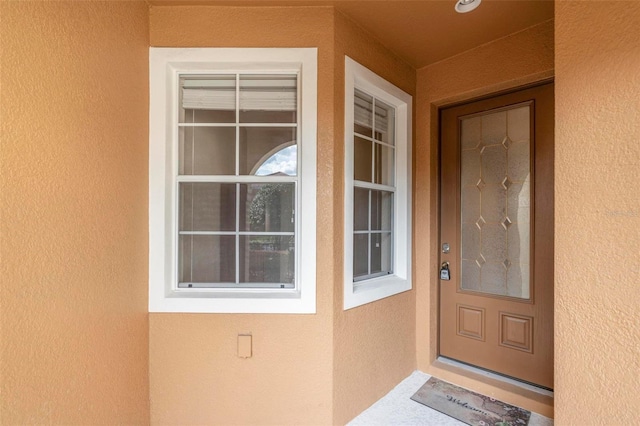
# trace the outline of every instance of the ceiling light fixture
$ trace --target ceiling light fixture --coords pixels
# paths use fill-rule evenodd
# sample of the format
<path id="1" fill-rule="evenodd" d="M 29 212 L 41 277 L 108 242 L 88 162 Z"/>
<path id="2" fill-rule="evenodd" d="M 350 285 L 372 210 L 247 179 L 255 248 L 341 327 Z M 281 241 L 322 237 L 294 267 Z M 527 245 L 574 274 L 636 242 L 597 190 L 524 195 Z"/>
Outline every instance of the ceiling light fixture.
<path id="1" fill-rule="evenodd" d="M 455 6 L 455 10 L 459 13 L 466 13 L 471 11 L 475 9 L 480 5 L 481 1 L 482 0 L 458 0 Z"/>

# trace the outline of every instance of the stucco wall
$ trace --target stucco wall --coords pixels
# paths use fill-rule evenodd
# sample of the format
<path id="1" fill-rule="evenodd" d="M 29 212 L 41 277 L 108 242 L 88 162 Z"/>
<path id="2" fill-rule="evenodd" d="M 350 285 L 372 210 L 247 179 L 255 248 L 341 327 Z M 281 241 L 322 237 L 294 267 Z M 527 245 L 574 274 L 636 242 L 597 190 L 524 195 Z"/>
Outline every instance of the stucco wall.
<path id="1" fill-rule="evenodd" d="M 0 3 L 1 72 L 0 76 L 1 190 L 1 350 L 1 373 L 0 424 L 146 424 L 149 420 L 148 387 L 147 255 L 148 97 L 148 9 L 144 2 L 4 2 Z"/>
<path id="2" fill-rule="evenodd" d="M 640 179 L 640 2 L 556 2 L 556 240 L 556 348 L 556 417 L 558 424 L 640 424 L 640 330 L 638 307 L 640 296 L 640 195 L 637 184 Z"/>
<path id="3" fill-rule="evenodd" d="M 342 226 L 344 215 L 344 108 L 344 55 L 348 56 L 394 84 L 415 97 L 416 72 L 413 68 L 400 60 L 374 40 L 359 27 L 340 13 L 336 13 L 335 28 L 335 142 L 335 193 L 334 216 L 338 221 L 335 232 L 336 258 L 334 293 L 334 380 L 333 401 L 334 407 L 333 424 L 344 424 L 375 402 L 411 373 L 415 368 L 415 291 L 407 292 L 345 311 L 343 309 L 343 262 L 348 261 L 341 256 L 344 236 Z"/>
<path id="4" fill-rule="evenodd" d="M 517 87 L 552 77 L 554 64 L 554 28 L 552 20 L 535 26 L 423 68 L 417 71 L 417 88 L 415 170 L 414 208 L 417 213 L 415 220 L 414 241 L 416 263 L 415 270 L 416 300 L 416 328 L 417 362 L 418 369 L 458 383 L 519 404 L 525 404 L 546 415 L 551 415 L 550 408 L 524 401 L 519 395 L 502 391 L 467 377 L 453 375 L 447 371 L 433 368 L 431 364 L 437 358 L 438 330 L 438 224 L 437 220 L 438 210 L 438 107 Z"/>
<path id="5" fill-rule="evenodd" d="M 334 217 L 334 148 L 333 109 L 334 105 L 333 42 L 334 13 L 332 8 L 230 7 L 152 7 L 150 18 L 151 45 L 173 47 L 318 47 L 318 132 L 317 291 L 317 315 L 150 314 L 150 374 L 151 420 L 157 424 L 331 424 L 333 345 L 332 334 L 333 282 L 337 246 L 334 239 L 334 226 L 341 226 L 339 219 Z M 248 332 L 253 335 L 253 358 L 243 359 L 236 357 L 237 334 Z"/>

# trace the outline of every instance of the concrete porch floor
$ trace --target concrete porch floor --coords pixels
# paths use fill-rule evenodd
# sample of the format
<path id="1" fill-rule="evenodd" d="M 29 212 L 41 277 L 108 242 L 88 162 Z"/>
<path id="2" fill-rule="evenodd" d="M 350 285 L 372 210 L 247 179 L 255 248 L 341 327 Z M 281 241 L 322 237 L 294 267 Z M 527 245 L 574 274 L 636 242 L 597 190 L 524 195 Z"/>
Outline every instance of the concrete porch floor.
<path id="1" fill-rule="evenodd" d="M 386 395 L 351 421 L 348 426 L 399 425 L 422 425 L 462 426 L 466 424 L 409 399 L 431 376 L 419 371 L 415 371 Z M 553 426 L 553 420 L 540 415 L 536 413 L 532 413 L 528 426 Z"/>

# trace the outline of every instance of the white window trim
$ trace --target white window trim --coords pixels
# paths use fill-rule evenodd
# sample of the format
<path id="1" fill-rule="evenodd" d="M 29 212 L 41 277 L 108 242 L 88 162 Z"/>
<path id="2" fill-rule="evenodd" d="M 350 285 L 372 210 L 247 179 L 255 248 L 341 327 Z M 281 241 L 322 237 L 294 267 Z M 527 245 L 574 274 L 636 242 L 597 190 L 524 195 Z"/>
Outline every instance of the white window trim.
<path id="1" fill-rule="evenodd" d="M 149 60 L 150 84 L 149 159 L 149 312 L 216 313 L 316 313 L 316 201 L 317 91 L 317 48 L 150 48 Z M 201 73 L 225 71 L 252 72 L 264 70 L 288 70 L 299 72 L 301 97 L 300 112 L 301 140 L 298 147 L 300 211 L 297 215 L 296 244 L 297 256 L 295 289 L 178 289 L 175 282 L 176 250 L 174 226 L 176 222 L 175 181 L 177 175 L 176 146 L 177 142 L 176 111 L 179 73 L 197 72 Z"/>
<path id="2" fill-rule="evenodd" d="M 411 185 L 412 97 L 398 88 L 348 57 L 345 57 L 345 186 L 344 190 L 345 206 L 344 239 L 344 310 L 350 309 L 412 289 L 411 270 Z M 396 108 L 396 189 L 394 202 L 393 245 L 394 249 L 393 262 L 393 274 L 364 280 L 354 283 L 353 276 L 354 166 L 354 92 L 357 88 L 375 97 Z"/>

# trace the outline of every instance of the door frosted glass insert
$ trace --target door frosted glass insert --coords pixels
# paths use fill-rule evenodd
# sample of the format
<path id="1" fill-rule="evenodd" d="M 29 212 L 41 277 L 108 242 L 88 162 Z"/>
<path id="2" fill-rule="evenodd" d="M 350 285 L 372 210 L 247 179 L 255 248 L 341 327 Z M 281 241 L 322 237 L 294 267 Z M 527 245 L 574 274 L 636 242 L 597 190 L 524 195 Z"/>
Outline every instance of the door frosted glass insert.
<path id="1" fill-rule="evenodd" d="M 526 299 L 530 298 L 531 228 L 531 180 L 530 105 L 521 105 L 510 109 L 497 111 L 462 119 L 460 123 L 461 227 L 461 252 L 460 288 L 465 290 Z"/>

